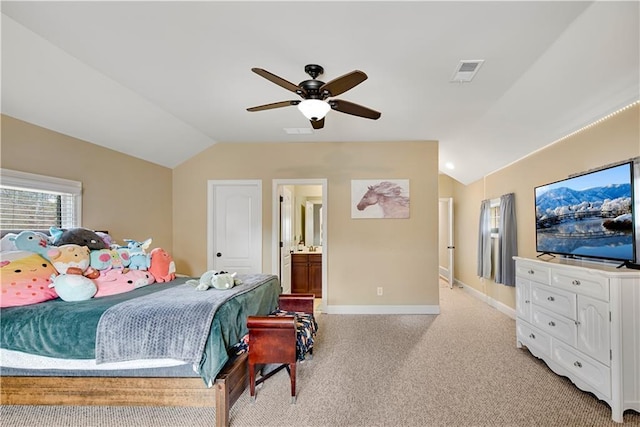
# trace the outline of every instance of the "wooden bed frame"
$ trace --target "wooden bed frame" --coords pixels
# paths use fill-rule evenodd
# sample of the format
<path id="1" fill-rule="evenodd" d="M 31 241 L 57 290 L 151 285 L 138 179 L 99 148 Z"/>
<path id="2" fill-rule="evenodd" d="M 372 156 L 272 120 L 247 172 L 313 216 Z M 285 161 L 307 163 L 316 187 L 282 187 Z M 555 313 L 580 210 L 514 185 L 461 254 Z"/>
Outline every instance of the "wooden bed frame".
<path id="1" fill-rule="evenodd" d="M 248 354 L 244 353 L 227 363 L 216 378 L 212 389 L 204 387 L 203 379 L 198 377 L 188 378 L 103 377 L 50 377 L 16 376 L 0 377 L 0 404 L 5 405 L 83 405 L 106 406 L 152 406 L 215 407 L 216 415 L 216 427 L 228 427 L 230 422 L 229 415 L 230 409 L 244 391 L 248 383 Z M 279 299 L 279 308 L 289 311 L 308 311 L 310 306 L 313 313 L 314 294 L 282 294 Z"/>

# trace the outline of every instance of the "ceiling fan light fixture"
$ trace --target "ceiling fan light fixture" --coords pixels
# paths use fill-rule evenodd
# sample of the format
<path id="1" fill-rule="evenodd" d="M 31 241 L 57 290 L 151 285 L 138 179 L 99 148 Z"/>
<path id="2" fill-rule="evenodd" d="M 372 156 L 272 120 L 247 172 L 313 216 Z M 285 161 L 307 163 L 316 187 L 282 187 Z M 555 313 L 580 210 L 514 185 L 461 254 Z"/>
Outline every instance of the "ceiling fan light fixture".
<path id="1" fill-rule="evenodd" d="M 308 99 L 300 102 L 297 107 L 307 119 L 315 121 L 320 120 L 324 118 L 331 108 L 327 102 L 321 100 L 315 99 Z"/>

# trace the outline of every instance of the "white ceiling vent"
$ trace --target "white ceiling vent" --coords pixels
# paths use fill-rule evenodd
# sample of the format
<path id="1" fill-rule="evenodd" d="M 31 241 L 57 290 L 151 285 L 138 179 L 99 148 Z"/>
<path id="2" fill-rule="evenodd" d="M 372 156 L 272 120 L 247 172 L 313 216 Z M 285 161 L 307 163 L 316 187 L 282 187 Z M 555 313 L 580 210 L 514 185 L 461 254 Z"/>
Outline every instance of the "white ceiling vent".
<path id="1" fill-rule="evenodd" d="M 312 134 L 313 132 L 311 128 L 283 128 L 286 134 Z"/>
<path id="2" fill-rule="evenodd" d="M 481 66 L 484 62 L 484 60 L 462 60 L 457 66 L 451 79 L 451 82 L 470 82 L 478 71 Z"/>

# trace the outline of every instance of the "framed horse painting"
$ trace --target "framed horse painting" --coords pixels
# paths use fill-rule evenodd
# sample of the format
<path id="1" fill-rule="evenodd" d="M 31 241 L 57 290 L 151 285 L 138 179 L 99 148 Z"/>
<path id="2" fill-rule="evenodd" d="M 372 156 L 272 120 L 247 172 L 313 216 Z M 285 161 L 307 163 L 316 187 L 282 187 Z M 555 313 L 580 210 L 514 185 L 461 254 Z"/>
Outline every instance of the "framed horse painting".
<path id="1" fill-rule="evenodd" d="M 409 218 L 410 210 L 409 183 L 409 179 L 391 180 L 378 179 L 376 180 L 351 180 L 351 218 Z"/>

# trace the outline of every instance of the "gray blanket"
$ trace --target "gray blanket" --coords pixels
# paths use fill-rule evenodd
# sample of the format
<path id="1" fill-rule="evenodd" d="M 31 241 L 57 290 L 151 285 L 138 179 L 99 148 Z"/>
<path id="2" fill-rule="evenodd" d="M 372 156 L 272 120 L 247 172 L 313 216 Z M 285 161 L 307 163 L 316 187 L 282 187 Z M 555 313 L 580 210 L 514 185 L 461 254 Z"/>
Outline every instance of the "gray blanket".
<path id="1" fill-rule="evenodd" d="M 196 291 L 193 286 L 186 284 L 149 295 L 120 303 L 108 309 L 99 320 L 96 339 L 96 363 L 103 363 L 142 359 L 170 358 L 184 361 L 188 363 L 200 363 L 214 315 L 219 307 L 233 297 L 247 292 L 271 280 L 274 276 L 261 274 L 237 276 L 242 280 L 242 284 L 227 290 L 210 289 L 206 291 Z"/>

